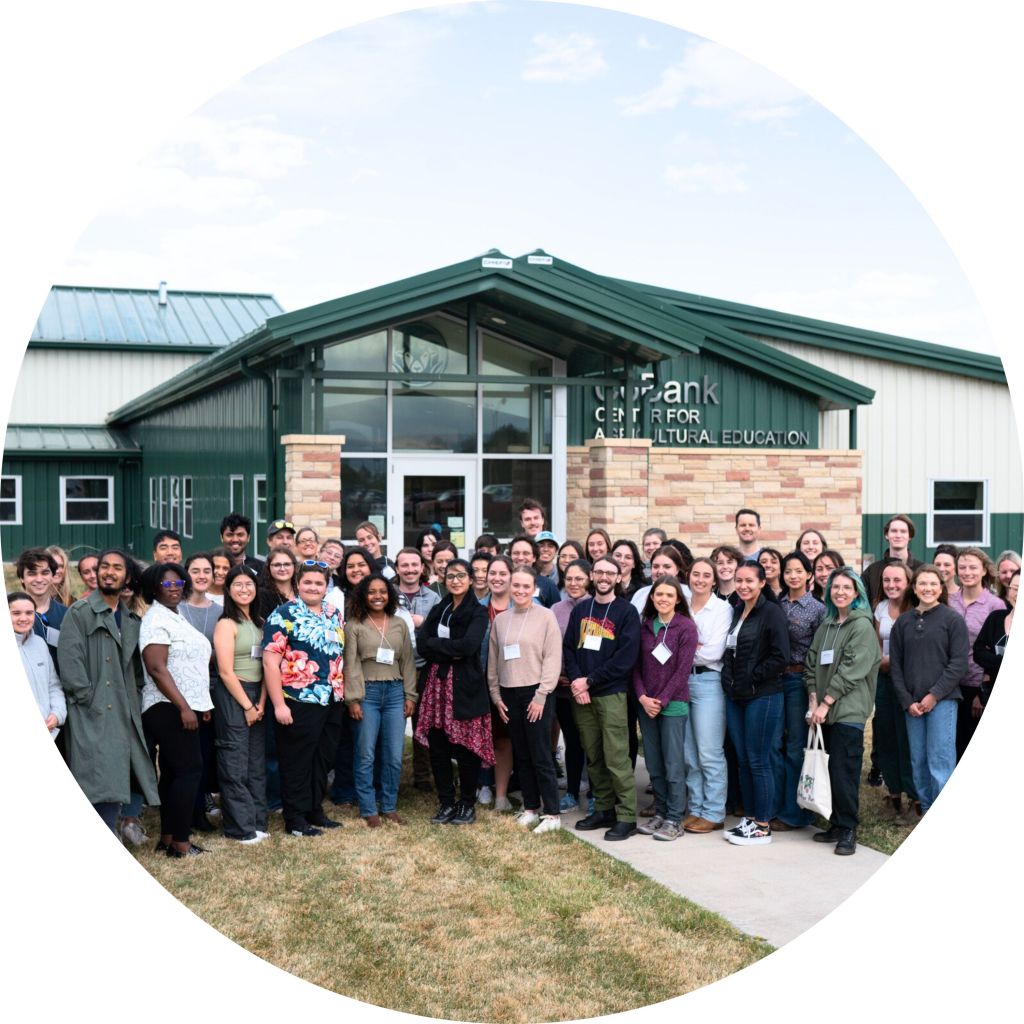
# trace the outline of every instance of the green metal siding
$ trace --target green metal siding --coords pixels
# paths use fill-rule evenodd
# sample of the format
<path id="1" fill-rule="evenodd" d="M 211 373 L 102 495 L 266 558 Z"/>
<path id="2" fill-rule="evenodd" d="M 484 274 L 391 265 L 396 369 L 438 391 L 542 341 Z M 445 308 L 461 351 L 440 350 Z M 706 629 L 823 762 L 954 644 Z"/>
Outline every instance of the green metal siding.
<path id="1" fill-rule="evenodd" d="M 990 513 L 990 543 L 985 550 L 994 558 L 1004 550 L 1012 550 L 1020 553 L 1024 544 L 1024 513 Z M 886 547 L 882 532 L 886 521 L 891 517 L 887 514 L 867 514 L 862 517 L 862 543 L 865 551 L 880 557 Z M 912 556 L 923 561 L 929 560 L 935 551 L 925 546 L 927 530 L 927 512 L 919 511 L 908 513 L 916 526 L 916 535 L 910 545 Z M 848 553 L 842 552 L 845 558 Z"/>
<path id="2" fill-rule="evenodd" d="M 109 546 L 122 546 L 135 551 L 141 539 L 140 526 L 141 493 L 139 461 L 134 458 L 4 458 L 2 466 L 3 476 L 21 476 L 22 525 L 0 525 L 0 550 L 5 561 L 13 561 L 22 550 L 29 547 L 57 544 L 67 550 L 72 559 Z M 114 524 L 60 525 L 61 504 L 60 481 L 61 476 L 109 476 L 113 478 L 114 496 Z"/>
<path id="3" fill-rule="evenodd" d="M 184 545 L 187 550 L 199 550 L 219 543 L 219 522 L 230 509 L 230 475 L 239 473 L 245 477 L 245 514 L 252 516 L 252 475 L 268 473 L 266 384 L 262 379 L 245 379 L 189 399 L 121 427 L 143 449 L 142 472 L 145 553 L 149 554 L 155 530 L 149 526 L 149 477 L 191 476 L 193 491 L 193 538 Z"/>
<path id="4" fill-rule="evenodd" d="M 658 366 L 658 385 L 648 394 L 638 435 L 650 437 L 657 447 L 690 447 L 817 448 L 819 411 L 816 403 L 800 392 L 750 372 L 735 364 L 704 355 L 678 356 Z M 577 445 L 592 437 L 598 424 L 593 417 L 600 404 L 592 388 L 569 390 L 568 403 L 568 444 Z M 699 382 L 700 399 L 676 402 L 651 401 L 651 397 L 664 392 L 667 381 Z M 736 438 L 736 431 L 771 431 L 777 434 L 798 433 L 800 438 L 764 443 Z M 596 360 L 570 367 L 570 375 L 601 372 L 602 366 Z M 702 401 L 705 378 L 717 387 L 718 404 Z M 686 410 L 700 419 L 684 422 Z M 653 419 L 652 409 L 661 411 L 661 422 Z M 732 437 L 724 436 L 723 431 L 734 432 Z M 605 436 L 613 436 L 606 427 Z"/>

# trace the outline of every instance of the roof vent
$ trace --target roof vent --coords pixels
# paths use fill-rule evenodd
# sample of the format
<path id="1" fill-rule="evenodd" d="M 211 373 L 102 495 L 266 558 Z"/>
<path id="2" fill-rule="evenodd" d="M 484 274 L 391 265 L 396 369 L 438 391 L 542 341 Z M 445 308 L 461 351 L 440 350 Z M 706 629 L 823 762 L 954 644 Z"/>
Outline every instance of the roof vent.
<path id="1" fill-rule="evenodd" d="M 162 281 L 159 283 L 158 296 L 158 304 L 161 306 L 167 306 L 167 285 L 166 281 Z"/>

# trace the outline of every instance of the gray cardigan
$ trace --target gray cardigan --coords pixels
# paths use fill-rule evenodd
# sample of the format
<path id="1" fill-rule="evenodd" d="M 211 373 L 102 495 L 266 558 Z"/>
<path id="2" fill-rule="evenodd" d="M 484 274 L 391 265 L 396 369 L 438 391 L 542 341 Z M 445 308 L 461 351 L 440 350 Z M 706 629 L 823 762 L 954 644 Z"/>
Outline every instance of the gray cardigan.
<path id="1" fill-rule="evenodd" d="M 64 693 L 46 642 L 32 631 L 24 636 L 16 636 L 24 668 L 34 697 L 44 720 L 52 713 L 57 719 L 57 727 L 49 731 L 52 738 L 56 738 L 60 728 L 66 720 L 67 714 Z"/>
<path id="2" fill-rule="evenodd" d="M 938 701 L 945 699 L 961 700 L 960 682 L 967 670 L 970 646 L 966 623 L 958 613 L 946 605 L 940 604 L 925 613 L 913 608 L 899 616 L 890 633 L 890 674 L 897 699 L 905 710 L 929 693 Z"/>

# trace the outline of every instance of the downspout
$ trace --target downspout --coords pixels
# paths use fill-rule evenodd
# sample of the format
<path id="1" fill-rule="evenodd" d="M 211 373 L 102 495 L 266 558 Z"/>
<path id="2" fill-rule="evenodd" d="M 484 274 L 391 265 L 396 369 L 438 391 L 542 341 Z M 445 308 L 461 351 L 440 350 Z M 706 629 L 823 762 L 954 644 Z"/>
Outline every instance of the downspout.
<path id="1" fill-rule="evenodd" d="M 857 407 L 855 406 L 849 410 L 849 425 L 848 429 L 849 437 L 849 449 L 854 450 L 858 448 L 857 427 Z"/>
<path id="2" fill-rule="evenodd" d="M 240 368 L 244 378 L 261 379 L 266 383 L 266 433 L 265 442 L 268 459 L 267 466 L 267 523 L 279 517 L 277 502 L 277 462 L 276 457 L 277 415 L 278 407 L 275 400 L 275 378 L 266 370 L 254 370 L 249 367 L 248 356 L 240 361 Z"/>

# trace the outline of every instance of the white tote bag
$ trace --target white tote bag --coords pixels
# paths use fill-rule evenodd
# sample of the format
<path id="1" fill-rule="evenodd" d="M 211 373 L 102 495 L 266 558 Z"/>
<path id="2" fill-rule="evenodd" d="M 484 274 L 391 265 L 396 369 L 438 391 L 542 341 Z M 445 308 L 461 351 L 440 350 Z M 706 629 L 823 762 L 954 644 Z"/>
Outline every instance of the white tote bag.
<path id="1" fill-rule="evenodd" d="M 798 782 L 797 803 L 800 807 L 816 813 L 827 820 L 831 818 L 832 810 L 832 797 L 828 766 L 829 757 L 825 750 L 821 725 L 816 725 L 809 729 L 801 774 Z"/>

